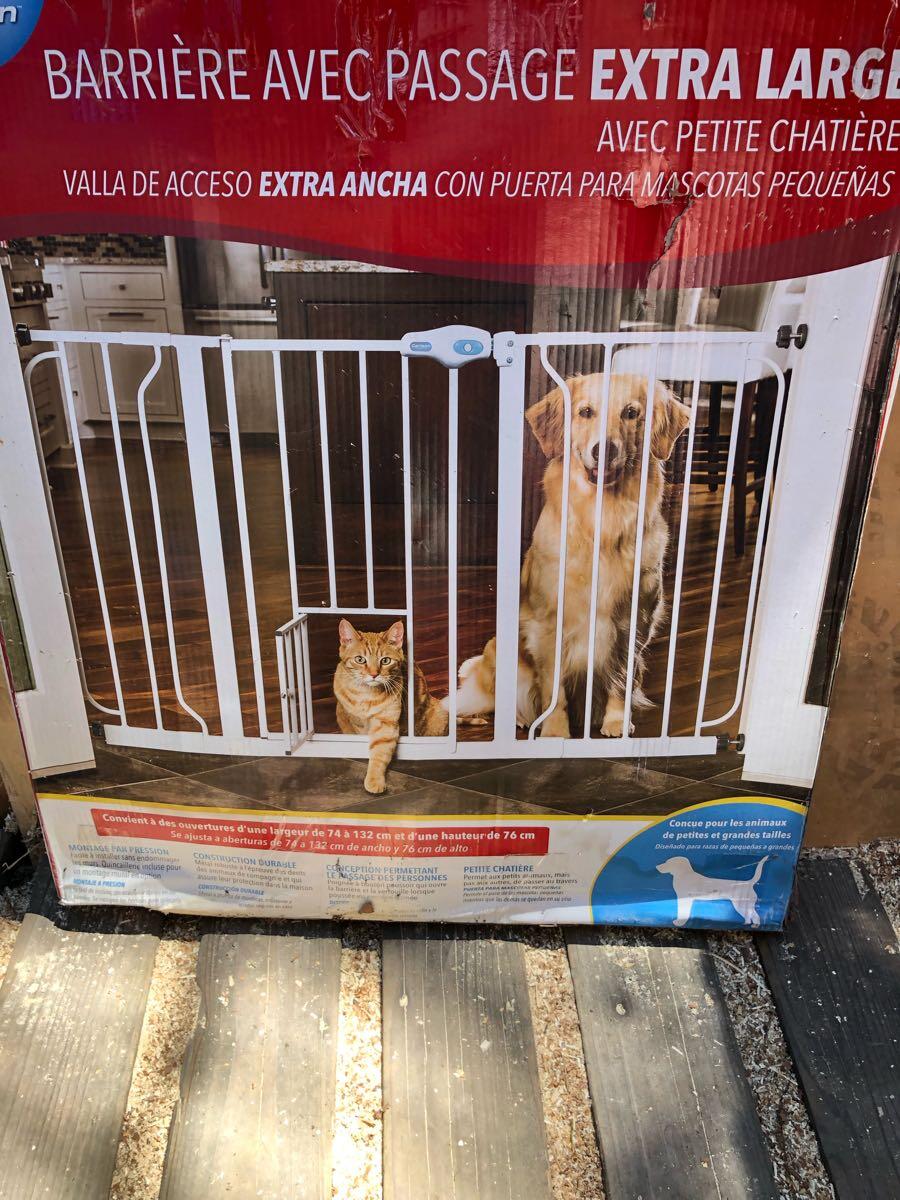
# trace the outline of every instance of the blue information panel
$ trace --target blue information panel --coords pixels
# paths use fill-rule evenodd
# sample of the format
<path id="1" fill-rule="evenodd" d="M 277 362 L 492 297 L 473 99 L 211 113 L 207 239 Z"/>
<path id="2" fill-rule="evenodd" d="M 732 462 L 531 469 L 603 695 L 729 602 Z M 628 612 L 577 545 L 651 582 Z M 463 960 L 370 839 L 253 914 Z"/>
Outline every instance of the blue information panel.
<path id="1" fill-rule="evenodd" d="M 592 891 L 592 910 L 595 923 L 704 928 L 726 928 L 779 929 L 783 921 L 801 842 L 805 811 L 801 805 L 770 799 L 744 798 L 706 803 L 674 813 L 637 834 L 612 855 L 598 875 Z"/>

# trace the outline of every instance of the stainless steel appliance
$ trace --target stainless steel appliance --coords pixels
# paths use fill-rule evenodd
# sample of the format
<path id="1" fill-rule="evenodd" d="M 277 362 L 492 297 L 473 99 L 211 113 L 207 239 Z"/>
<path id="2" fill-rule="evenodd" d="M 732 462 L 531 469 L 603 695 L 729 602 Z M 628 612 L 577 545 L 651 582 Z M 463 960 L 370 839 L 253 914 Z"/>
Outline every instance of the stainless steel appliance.
<path id="1" fill-rule="evenodd" d="M 276 256 L 275 247 L 238 242 L 203 239 L 177 238 L 176 248 L 183 307 L 190 309 L 223 310 L 259 309 L 267 307 L 271 299 L 271 291 L 264 264 Z"/>
<path id="2" fill-rule="evenodd" d="M 38 255 L 24 255 L 1 253 L 0 264 L 14 325 L 21 323 L 31 328 L 50 328 L 44 301 L 52 296 L 52 285 L 42 279 L 43 259 Z M 36 432 L 45 458 L 69 443 L 57 365 L 52 361 L 36 367 L 31 378 L 31 385 Z M 19 356 L 24 370 L 30 360 L 46 348 L 31 344 L 19 347 Z"/>
<path id="3" fill-rule="evenodd" d="M 176 248 L 185 332 L 209 336 L 229 335 L 244 339 L 273 337 L 275 332 L 274 298 L 266 262 L 304 255 L 272 246 L 208 239 L 177 238 Z M 275 434 L 275 414 L 271 399 L 271 361 L 262 356 L 241 356 L 235 365 L 236 387 L 240 407 L 242 431 L 249 434 Z M 224 387 L 220 364 L 211 356 L 206 365 L 210 420 L 214 432 L 223 433 L 228 429 Z"/>

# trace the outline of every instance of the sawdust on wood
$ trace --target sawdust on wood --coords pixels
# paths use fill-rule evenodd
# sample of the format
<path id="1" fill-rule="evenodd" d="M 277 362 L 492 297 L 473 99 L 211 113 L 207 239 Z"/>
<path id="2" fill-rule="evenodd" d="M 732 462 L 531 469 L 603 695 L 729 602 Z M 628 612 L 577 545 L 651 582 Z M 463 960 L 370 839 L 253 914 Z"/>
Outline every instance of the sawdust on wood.
<path id="1" fill-rule="evenodd" d="M 166 921 L 157 951 L 110 1192 L 110 1200 L 158 1200 L 170 1124 L 179 1093 L 180 1074 L 185 1051 L 195 1026 L 199 1005 L 199 991 L 196 974 L 199 945 L 200 923 L 192 918 L 173 918 Z"/>
<path id="2" fill-rule="evenodd" d="M 866 874 L 874 887 L 897 936 L 900 940 L 900 839 L 881 839 L 854 847 L 820 848 L 815 847 L 804 850 L 804 856 L 812 858 L 839 858 L 847 861 L 861 894 L 865 894 L 869 887 Z"/>
<path id="3" fill-rule="evenodd" d="M 12 954 L 16 938 L 29 902 L 31 887 L 30 880 L 16 887 L 3 889 L 0 893 L 0 984 L 3 979 Z"/>
<path id="4" fill-rule="evenodd" d="M 827 1200 L 835 1195 L 822 1160 L 759 956 L 752 938 L 742 933 L 709 933 L 708 946 L 714 961 L 775 1173 L 781 1200 Z"/>
<path id="5" fill-rule="evenodd" d="M 900 941 L 900 839 L 883 839 L 862 845 L 857 848 L 856 854 L 872 880 L 884 908 Z"/>
<path id="6" fill-rule="evenodd" d="M 382 1200 L 382 1106 L 381 945 L 378 927 L 354 922 L 344 927 L 341 956 L 341 975 L 337 1043 L 337 1067 L 333 1150 L 332 1193 L 334 1200 Z"/>
<path id="7" fill-rule="evenodd" d="M 601 1162 L 593 1121 L 589 1088 L 573 985 L 564 941 L 560 929 L 555 927 L 537 928 L 516 933 L 523 944 L 545 1124 L 551 1190 L 554 1200 L 603 1200 Z"/>

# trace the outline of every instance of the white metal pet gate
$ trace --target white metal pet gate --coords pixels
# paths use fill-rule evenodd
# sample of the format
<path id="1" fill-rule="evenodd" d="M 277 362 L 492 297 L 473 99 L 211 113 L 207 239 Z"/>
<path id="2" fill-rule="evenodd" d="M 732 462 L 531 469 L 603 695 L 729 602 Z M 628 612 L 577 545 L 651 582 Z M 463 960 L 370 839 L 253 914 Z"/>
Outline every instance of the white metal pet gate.
<path id="1" fill-rule="evenodd" d="M 538 756 L 625 757 L 711 753 L 717 748 L 716 730 L 736 712 L 742 701 L 772 486 L 777 435 L 768 450 L 733 703 L 725 713 L 705 713 L 744 383 L 768 375 L 777 381 L 774 427 L 778 431 L 786 388 L 783 369 L 771 354 L 776 335 L 768 333 L 680 332 L 532 334 L 497 333 L 455 326 L 409 334 L 399 340 L 252 340 L 186 335 L 30 330 L 30 339 L 50 345 L 28 365 L 26 383 L 39 363 L 53 359 L 59 363 L 115 695 L 115 708 L 89 701 L 119 723 L 104 724 L 105 737 L 113 744 L 230 754 L 365 755 L 365 740 L 315 730 L 310 674 L 309 617 L 320 614 L 405 621 L 410 688 L 413 680 L 415 649 L 409 363 L 418 356 L 435 359 L 447 368 L 447 629 L 448 676 L 452 682 L 457 674 L 458 419 L 459 371 L 467 363 L 492 356 L 498 367 L 499 435 L 497 493 L 496 623 L 497 663 L 493 733 L 481 740 L 458 740 L 454 688 L 449 689 L 449 735 L 441 738 L 418 737 L 410 724 L 400 744 L 400 756 L 492 758 Z M 584 726 L 567 739 L 538 736 L 545 712 L 522 738 L 516 728 L 519 591 L 527 357 L 536 352 L 551 385 L 562 388 L 565 405 L 565 443 L 568 447 L 573 401 L 563 376 L 548 355 L 602 355 L 604 373 L 598 462 L 603 463 L 611 371 L 636 370 L 648 379 L 622 737 L 606 738 L 592 732 L 589 678 Z M 633 702 L 639 582 L 654 389 L 657 378 L 691 385 L 691 422 L 685 434 L 685 480 L 677 525 L 671 530 L 675 567 L 660 735 L 637 738 L 628 733 Z M 145 397 L 160 368 L 164 349 L 176 359 L 221 730 L 211 734 L 206 718 L 185 699 L 170 591 L 165 535 Z M 78 343 L 97 347 L 109 405 L 114 451 L 156 727 L 129 725 L 66 352 L 67 347 Z M 275 633 L 283 727 L 269 728 L 240 437 L 240 414 L 234 374 L 235 355 L 269 355 L 272 361 L 292 615 Z M 700 384 L 712 378 L 734 382 L 735 408 L 721 484 L 723 494 L 694 734 L 674 737 L 669 731 L 687 528 Z M 370 401 L 366 365 L 370 355 L 400 355 L 403 484 L 404 604 L 395 608 L 376 607 L 369 444 Z M 342 606 L 337 581 L 326 392 L 325 356 L 350 351 L 358 360 L 367 604 L 353 609 Z M 305 607 L 300 603 L 286 434 L 282 355 L 310 355 L 316 381 L 329 603 Z M 149 347 L 154 360 L 138 386 L 136 400 L 158 562 L 173 689 L 182 710 L 197 724 L 194 732 L 165 729 L 123 443 L 123 433 L 110 359 L 111 346 Z M 245 734 L 216 488 L 203 353 L 219 352 L 224 377 L 231 460 L 259 735 Z M 565 576 L 560 559 L 554 698 L 560 685 Z M 598 592 L 599 555 L 594 553 L 590 612 Z M 597 487 L 594 529 L 601 528 L 604 488 Z M 563 458 L 563 494 L 567 494 L 572 450 Z M 567 531 L 564 513 L 559 536 L 564 547 Z"/>

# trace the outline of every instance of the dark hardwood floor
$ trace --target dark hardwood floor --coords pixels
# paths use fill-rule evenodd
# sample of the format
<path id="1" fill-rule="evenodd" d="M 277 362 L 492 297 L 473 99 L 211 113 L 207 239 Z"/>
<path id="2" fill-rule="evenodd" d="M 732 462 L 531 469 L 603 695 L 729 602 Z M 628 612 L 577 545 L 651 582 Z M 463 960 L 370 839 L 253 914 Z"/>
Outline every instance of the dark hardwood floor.
<path id="1" fill-rule="evenodd" d="M 187 700 L 207 719 L 211 733 L 220 730 L 185 445 L 176 441 L 157 441 L 152 448 L 161 506 L 181 681 Z M 99 437 L 85 444 L 85 462 L 100 556 L 129 723 L 153 725 L 151 690 L 112 443 Z M 281 726 L 274 633 L 291 615 L 281 486 L 276 447 L 248 443 L 242 447 L 268 719 L 273 730 Z M 723 489 L 714 493 L 703 483 L 692 485 L 671 720 L 673 734 L 694 731 Z M 114 706 L 111 670 L 76 473 L 68 467 L 50 468 L 52 495 L 89 686 L 99 702 Z M 127 470 L 165 727 L 192 731 L 197 724 L 178 707 L 173 687 L 146 473 L 140 443 L 126 440 Z M 706 714 L 711 717 L 728 710 L 734 697 L 755 538 L 755 515 L 750 516 L 745 556 L 735 557 L 730 529 L 726 547 Z M 246 733 L 255 735 L 258 725 L 229 450 L 219 445 L 214 450 L 219 506 Z M 484 529 L 469 526 L 465 503 L 460 506 L 460 563 L 458 582 L 459 661 L 480 651 L 495 626 L 495 577 L 488 565 L 463 565 L 483 557 Z M 443 696 L 448 688 L 446 567 L 415 565 L 414 575 L 416 656 L 434 694 Z M 336 518 L 339 601 L 348 606 L 362 605 L 365 598 L 361 505 L 344 505 Z M 337 646 L 336 618 L 312 617 L 310 633 L 316 728 L 335 729 L 331 685 Z M 667 619 L 649 651 L 645 691 L 656 707 L 637 714 L 637 733 L 649 736 L 659 733 L 669 640 Z M 430 547 L 443 544 L 444 507 L 439 502 L 417 508 L 414 532 L 415 560 L 430 561 Z M 322 563 L 299 563 L 300 602 L 312 605 L 327 599 L 327 570 Z M 376 604 L 388 608 L 402 603 L 403 569 L 393 565 L 376 570 Z M 397 507 L 377 513 L 376 549 L 398 535 L 402 513 Z M 671 604 L 675 550 L 674 531 L 666 571 L 666 595 Z M 491 736 L 485 725 L 460 728 L 460 737 L 481 739 Z M 672 486 L 666 504 L 676 517 L 682 490 Z M 710 732 L 737 732 L 740 715 Z M 485 505 L 478 505 L 478 525 L 485 527 Z M 305 520 L 295 504 L 295 529 Z"/>

